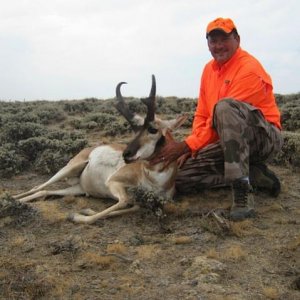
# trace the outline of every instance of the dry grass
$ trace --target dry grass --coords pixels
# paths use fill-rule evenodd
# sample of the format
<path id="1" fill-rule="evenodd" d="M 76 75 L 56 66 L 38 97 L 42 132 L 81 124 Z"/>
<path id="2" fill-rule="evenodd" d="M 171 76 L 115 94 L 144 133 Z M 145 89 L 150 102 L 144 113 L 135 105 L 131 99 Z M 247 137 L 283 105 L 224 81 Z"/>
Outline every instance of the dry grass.
<path id="1" fill-rule="evenodd" d="M 62 198 L 64 199 L 62 199 L 65 204 L 72 204 L 78 201 L 78 198 L 73 195 L 67 195 Z"/>
<path id="2" fill-rule="evenodd" d="M 13 221 L 13 218 L 9 216 L 5 217 L 2 217 L 0 220 L 0 228 L 5 227 L 5 226 Z"/>
<path id="3" fill-rule="evenodd" d="M 300 235 L 294 238 L 288 243 L 286 247 L 288 250 L 295 251 L 300 247 Z"/>
<path id="4" fill-rule="evenodd" d="M 84 268 L 88 267 L 92 267 L 96 266 L 105 269 L 110 267 L 115 263 L 116 259 L 115 257 L 107 255 L 102 255 L 96 252 L 89 251 L 84 253 L 83 253 L 79 259 L 78 264 L 79 266 Z"/>
<path id="5" fill-rule="evenodd" d="M 243 259 L 247 256 L 247 252 L 243 249 L 241 245 L 235 244 L 236 245 L 231 245 L 228 247 L 224 249 L 220 250 L 216 250 L 215 248 L 211 248 L 206 251 L 205 256 L 210 259 L 214 259 L 226 261 L 230 260 L 231 261 L 238 261 Z"/>
<path id="6" fill-rule="evenodd" d="M 64 203 L 68 204 L 72 204 L 74 210 L 78 210 L 78 211 L 86 208 L 89 207 L 90 203 L 89 199 L 87 198 L 71 196 L 65 196 L 63 199 Z"/>
<path id="7" fill-rule="evenodd" d="M 157 245 L 142 245 L 138 247 L 137 248 L 137 255 L 139 259 L 152 259 L 152 258 L 157 256 L 161 250 Z"/>
<path id="8" fill-rule="evenodd" d="M 284 209 L 281 203 L 277 202 L 274 202 L 266 206 L 259 208 L 259 212 L 262 214 L 264 214 L 276 212 L 282 212 Z"/>
<path id="9" fill-rule="evenodd" d="M 178 237 L 173 237 L 170 239 L 173 244 L 191 244 L 193 242 L 193 238 L 192 238 L 189 236 L 176 236 Z"/>
<path id="10" fill-rule="evenodd" d="M 274 299 L 279 299 L 280 296 L 279 293 L 278 289 L 273 287 L 265 287 L 263 288 L 263 292 L 264 296 L 268 299 L 271 299 L 276 300 Z"/>
<path id="11" fill-rule="evenodd" d="M 42 272 L 38 262 L 33 260 L 20 260 L 16 257 L 8 260 L 2 260 L 0 264 L 1 268 L 6 270 L 6 272 L 1 272 L 1 282 L 4 283 L 3 288 L 3 293 L 7 299 L 39 299 L 50 294 L 59 298 L 65 289 L 69 287 L 69 283 L 67 279 L 62 280 L 57 276 L 57 272 L 53 273 L 49 272 Z"/>
<path id="12" fill-rule="evenodd" d="M 127 275 L 121 277 L 120 284 L 119 288 L 127 294 L 131 296 L 131 297 L 136 296 L 140 297 L 144 292 L 146 288 L 143 283 L 137 284 L 138 280 L 134 277 L 132 277 L 132 275 L 125 274 Z"/>
<path id="13" fill-rule="evenodd" d="M 208 249 L 205 254 L 207 258 L 214 259 L 218 259 L 219 257 L 219 253 L 215 250 L 217 249 L 212 248 L 210 249 Z"/>
<path id="14" fill-rule="evenodd" d="M 39 201 L 41 202 L 37 202 L 37 207 L 42 216 L 42 218 L 51 224 L 59 223 L 65 221 L 66 219 L 66 214 L 61 211 L 61 210 L 55 202 L 51 202 L 47 201 L 43 202 Z"/>
<path id="15" fill-rule="evenodd" d="M 127 247 L 123 244 L 119 243 L 114 243 L 116 244 L 112 244 L 108 245 L 106 250 L 108 254 L 114 253 L 123 254 L 124 254 L 128 251 Z"/>
<path id="16" fill-rule="evenodd" d="M 188 211 L 190 211 L 192 205 L 190 200 L 186 199 L 178 203 L 168 202 L 165 204 L 164 209 L 167 214 L 171 214 L 175 216 L 182 216 Z"/>
<path id="17" fill-rule="evenodd" d="M 223 251 L 222 250 L 221 256 L 223 260 L 232 260 L 236 261 L 241 260 L 245 258 L 247 254 L 245 250 L 240 246 L 242 245 L 233 245 Z"/>
<path id="18" fill-rule="evenodd" d="M 11 246 L 14 247 L 20 247 L 24 245 L 26 243 L 27 239 L 25 236 L 15 235 L 17 236 L 12 237 L 12 239 L 10 241 Z"/>
<path id="19" fill-rule="evenodd" d="M 258 235 L 261 233 L 260 230 L 259 230 L 253 226 L 253 220 L 248 219 L 240 222 L 230 222 L 230 233 L 238 237 L 244 237 L 252 235 Z"/>

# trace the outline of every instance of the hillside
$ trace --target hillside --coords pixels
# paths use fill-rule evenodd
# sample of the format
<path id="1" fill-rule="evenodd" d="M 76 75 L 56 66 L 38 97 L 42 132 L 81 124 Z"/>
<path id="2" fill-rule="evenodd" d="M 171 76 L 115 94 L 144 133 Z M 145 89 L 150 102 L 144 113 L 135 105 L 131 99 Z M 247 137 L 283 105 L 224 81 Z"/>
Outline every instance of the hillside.
<path id="1" fill-rule="evenodd" d="M 112 200 L 70 196 L 23 204 L 16 203 L 11 196 L 29 189 L 45 181 L 63 166 L 83 147 L 112 142 L 127 143 L 132 136 L 129 126 L 116 112 L 113 99 L 90 99 L 66 101 L 0 102 L 0 248 L 1 254 L 0 267 L 0 299 L 172 299 L 237 299 L 300 299 L 300 94 L 275 95 L 281 111 L 285 142 L 282 151 L 269 165 L 278 175 L 282 184 L 282 193 L 275 199 L 261 193 L 255 194 L 257 215 L 254 219 L 233 223 L 225 219 L 220 221 L 213 214 L 219 209 L 229 209 L 231 202 L 231 193 L 229 189 L 208 190 L 200 194 L 177 196 L 172 203 L 166 205 L 164 219 L 159 218 L 150 210 L 145 208 L 135 214 L 102 220 L 90 225 L 74 224 L 66 220 L 68 214 L 87 207 L 99 211 L 112 204 Z M 179 140 L 189 132 L 197 99 L 166 98 L 157 97 L 157 114 L 167 119 L 181 113 L 189 113 L 189 119 L 175 136 Z M 146 111 L 138 99 L 126 98 L 131 110 L 142 114 Z"/>

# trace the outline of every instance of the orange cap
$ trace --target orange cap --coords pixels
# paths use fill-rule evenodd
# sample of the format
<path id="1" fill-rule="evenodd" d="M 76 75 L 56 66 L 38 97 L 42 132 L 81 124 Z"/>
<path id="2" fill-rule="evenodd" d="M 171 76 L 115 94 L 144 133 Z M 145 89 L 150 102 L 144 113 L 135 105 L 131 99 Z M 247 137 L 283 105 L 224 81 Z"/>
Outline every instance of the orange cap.
<path id="1" fill-rule="evenodd" d="M 211 31 L 216 30 L 221 30 L 225 32 L 225 33 L 229 33 L 234 29 L 236 29 L 236 27 L 232 20 L 229 18 L 217 18 L 209 23 L 206 30 L 206 35 L 208 35 Z"/>

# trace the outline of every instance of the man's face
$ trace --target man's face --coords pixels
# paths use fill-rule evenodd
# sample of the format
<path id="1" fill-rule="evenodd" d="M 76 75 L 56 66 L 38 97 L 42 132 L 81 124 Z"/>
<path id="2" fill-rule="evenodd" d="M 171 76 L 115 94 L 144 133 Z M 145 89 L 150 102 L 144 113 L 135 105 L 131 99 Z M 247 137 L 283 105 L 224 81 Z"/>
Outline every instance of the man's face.
<path id="1" fill-rule="evenodd" d="M 232 57 L 239 46 L 240 42 L 240 39 L 238 35 L 233 33 L 229 34 L 227 34 L 222 31 L 221 31 L 216 30 L 209 34 L 207 41 L 208 41 L 208 47 L 213 57 L 218 63 L 220 65 L 224 64 L 225 63 Z"/>

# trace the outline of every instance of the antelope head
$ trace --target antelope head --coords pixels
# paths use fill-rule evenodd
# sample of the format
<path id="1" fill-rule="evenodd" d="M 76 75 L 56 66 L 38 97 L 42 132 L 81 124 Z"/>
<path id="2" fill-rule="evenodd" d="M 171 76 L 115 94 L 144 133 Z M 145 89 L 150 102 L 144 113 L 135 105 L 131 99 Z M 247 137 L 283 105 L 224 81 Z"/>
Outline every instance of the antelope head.
<path id="1" fill-rule="evenodd" d="M 130 124 L 136 134 L 134 138 L 127 146 L 123 153 L 123 157 L 126 163 L 133 162 L 140 159 L 146 160 L 156 153 L 156 152 L 166 141 L 166 136 L 171 137 L 169 131 L 179 127 L 187 119 L 187 115 L 180 116 L 175 119 L 166 121 L 160 119 L 155 116 L 156 83 L 155 76 L 152 74 L 152 84 L 149 96 L 141 99 L 142 103 L 146 105 L 147 109 L 147 113 L 142 124 L 141 121 L 141 117 L 130 112 L 128 108 L 125 104 L 120 92 L 120 86 L 124 83 L 119 83 L 116 90 L 119 101 L 117 108 Z"/>

